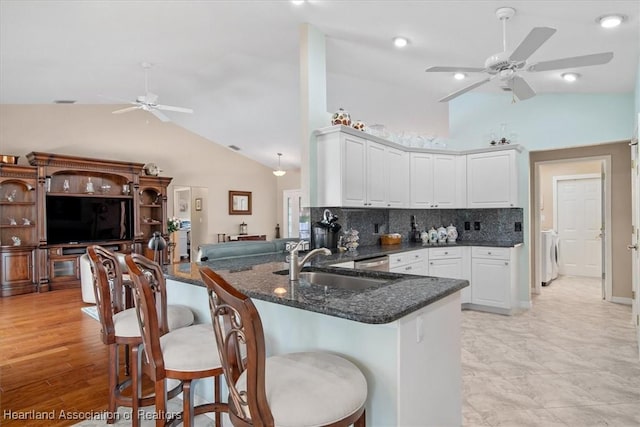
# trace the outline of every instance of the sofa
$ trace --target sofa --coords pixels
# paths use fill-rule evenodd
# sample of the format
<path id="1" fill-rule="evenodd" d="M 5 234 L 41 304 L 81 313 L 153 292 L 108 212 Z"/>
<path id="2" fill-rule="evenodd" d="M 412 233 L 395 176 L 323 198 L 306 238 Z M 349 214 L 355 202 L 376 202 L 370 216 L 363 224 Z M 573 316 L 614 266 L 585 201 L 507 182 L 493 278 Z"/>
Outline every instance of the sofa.
<path id="1" fill-rule="evenodd" d="M 197 261 L 203 261 L 250 256 L 284 252 L 288 242 L 298 242 L 300 238 L 282 238 L 269 241 L 250 241 L 252 240 L 211 244 L 204 244 L 199 247 L 197 257 Z"/>

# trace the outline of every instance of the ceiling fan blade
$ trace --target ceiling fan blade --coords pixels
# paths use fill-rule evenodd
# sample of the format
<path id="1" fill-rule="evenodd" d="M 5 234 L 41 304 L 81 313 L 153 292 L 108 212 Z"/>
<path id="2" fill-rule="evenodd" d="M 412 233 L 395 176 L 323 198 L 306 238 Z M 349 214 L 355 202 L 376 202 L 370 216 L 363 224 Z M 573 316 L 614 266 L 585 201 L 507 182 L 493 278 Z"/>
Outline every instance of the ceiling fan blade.
<path id="1" fill-rule="evenodd" d="M 136 110 L 140 109 L 143 107 L 140 105 L 139 105 L 132 107 L 128 107 L 118 110 L 112 112 L 112 114 L 120 114 Z"/>
<path id="2" fill-rule="evenodd" d="M 509 85 L 512 90 L 513 94 L 520 100 L 525 100 L 531 98 L 537 94 L 526 81 L 522 77 L 518 76 L 515 76 L 510 80 Z"/>
<path id="3" fill-rule="evenodd" d="M 598 65 L 607 64 L 613 57 L 613 52 L 603 52 L 605 53 L 600 53 L 574 57 L 565 58 L 554 60 L 539 62 L 528 67 L 528 71 L 546 71 L 570 68 Z"/>
<path id="4" fill-rule="evenodd" d="M 524 61 L 527 59 L 543 44 L 556 32 L 556 29 L 548 27 L 534 27 L 520 44 L 514 49 L 508 60 L 517 62 Z"/>
<path id="5" fill-rule="evenodd" d="M 467 92 L 488 82 L 494 78 L 496 76 L 491 76 L 480 81 L 476 82 L 457 91 L 450 94 L 443 98 L 438 101 L 440 102 L 447 102 Z"/>
<path id="6" fill-rule="evenodd" d="M 445 66 L 434 66 L 426 68 L 425 72 L 481 72 L 485 71 L 485 68 L 471 67 L 465 67 Z"/>
<path id="7" fill-rule="evenodd" d="M 156 105 L 155 108 L 159 110 L 171 111 L 185 113 L 189 113 L 189 114 L 193 113 L 193 110 L 188 108 L 179 107 L 164 105 Z"/>
<path id="8" fill-rule="evenodd" d="M 163 122 L 169 122 L 170 120 L 166 115 L 159 111 L 155 109 L 150 109 L 149 111 L 156 117 Z"/>

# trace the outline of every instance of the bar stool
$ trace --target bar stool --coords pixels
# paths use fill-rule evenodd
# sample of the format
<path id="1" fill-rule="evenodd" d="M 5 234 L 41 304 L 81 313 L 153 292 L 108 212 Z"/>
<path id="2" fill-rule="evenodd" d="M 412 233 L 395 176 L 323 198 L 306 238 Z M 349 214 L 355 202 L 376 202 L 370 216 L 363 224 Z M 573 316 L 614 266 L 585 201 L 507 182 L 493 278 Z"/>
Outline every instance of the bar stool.
<path id="1" fill-rule="evenodd" d="M 155 411 L 156 427 L 181 420 L 185 426 L 193 426 L 195 416 L 208 412 L 216 412 L 215 423 L 216 427 L 221 427 L 221 413 L 228 411 L 228 405 L 221 402 L 220 377 L 223 371 L 218 354 L 215 338 L 211 335 L 211 325 L 204 324 L 194 325 L 170 331 L 162 327 L 158 313 L 157 303 L 152 296 L 156 288 L 165 288 L 165 278 L 160 266 L 137 253 L 124 257 L 133 283 L 133 298 L 138 321 L 142 336 L 145 357 L 147 362 L 142 368 L 155 384 Z M 182 383 L 183 393 L 183 412 L 174 418 L 168 417 L 166 379 L 177 379 Z M 214 401 L 194 407 L 192 380 L 213 377 L 214 391 Z"/>
<path id="2" fill-rule="evenodd" d="M 107 422 L 112 424 L 115 420 L 115 413 L 118 406 L 132 407 L 132 426 L 139 426 L 138 407 L 153 405 L 154 397 L 141 398 L 140 363 L 139 350 L 142 340 L 134 307 L 127 309 L 124 301 L 125 289 L 122 270 L 118 255 L 100 246 L 94 245 L 87 248 L 93 279 L 94 290 L 99 320 L 102 326 L 101 335 L 103 343 L 109 347 L 108 368 L 109 400 L 108 411 L 111 415 Z M 161 324 L 164 329 L 171 330 L 191 325 L 195 319 L 193 313 L 188 307 L 176 305 L 166 306 L 166 290 L 158 289 L 154 296 L 160 307 Z M 120 347 L 125 347 L 125 357 L 129 359 L 129 351 L 133 362 L 130 375 L 126 368 L 124 377 L 120 378 Z M 182 392 L 181 385 L 169 391 L 172 398 Z M 131 396 L 122 395 L 122 392 L 131 386 Z"/>
<path id="3" fill-rule="evenodd" d="M 229 418 L 235 427 L 264 426 L 324 426 L 339 427 L 353 424 L 357 427 L 365 427 L 365 405 L 367 397 L 367 384 L 364 375 L 353 363 L 339 356 L 325 352 L 308 352 L 279 355 L 266 358 L 263 327 L 258 313 L 250 298 L 238 291 L 212 270 L 206 267 L 200 269 L 201 276 L 208 289 L 213 328 L 229 392 Z"/>

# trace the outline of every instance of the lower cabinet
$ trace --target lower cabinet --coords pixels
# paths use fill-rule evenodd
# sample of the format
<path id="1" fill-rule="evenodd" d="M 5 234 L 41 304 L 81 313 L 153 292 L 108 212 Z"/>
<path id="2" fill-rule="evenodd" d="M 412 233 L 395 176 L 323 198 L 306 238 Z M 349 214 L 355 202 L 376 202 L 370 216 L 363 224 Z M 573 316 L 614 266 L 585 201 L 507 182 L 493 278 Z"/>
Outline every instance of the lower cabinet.
<path id="1" fill-rule="evenodd" d="M 467 280 L 471 282 L 470 247 L 448 247 L 446 248 L 433 248 L 429 249 L 429 276 Z M 471 302 L 472 289 L 471 285 L 461 290 L 461 303 L 465 304 Z"/>
<path id="2" fill-rule="evenodd" d="M 508 312 L 517 306 L 517 294 L 516 281 L 517 271 L 515 259 L 515 248 L 473 247 L 472 252 L 472 304 L 501 309 Z"/>
<path id="3" fill-rule="evenodd" d="M 0 281 L 0 293 L 2 297 L 27 293 L 31 293 L 37 291 L 37 285 L 34 272 L 34 247 L 2 247 L 0 250 L 0 270 L 1 274 Z"/>

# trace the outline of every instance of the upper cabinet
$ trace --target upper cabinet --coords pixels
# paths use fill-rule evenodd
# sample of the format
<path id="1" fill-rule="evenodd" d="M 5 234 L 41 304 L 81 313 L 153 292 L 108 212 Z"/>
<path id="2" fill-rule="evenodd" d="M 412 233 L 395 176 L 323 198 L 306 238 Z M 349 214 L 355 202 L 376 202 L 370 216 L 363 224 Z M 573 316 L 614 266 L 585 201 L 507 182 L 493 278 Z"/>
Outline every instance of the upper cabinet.
<path id="1" fill-rule="evenodd" d="M 408 148 L 344 126 L 334 126 L 316 131 L 317 162 L 316 177 L 316 206 L 437 209 L 518 207 L 518 179 L 516 167 L 518 146 L 505 146 L 465 152 Z"/>
<path id="2" fill-rule="evenodd" d="M 37 177 L 35 168 L 5 164 L 0 164 L 0 246 L 26 246 L 35 247 L 38 241 L 36 232 L 37 218 L 37 200 L 36 195 Z"/>
<path id="3" fill-rule="evenodd" d="M 518 179 L 516 165 L 516 151 L 512 149 L 497 151 L 467 154 L 467 208 L 485 208 L 518 207 Z"/>
<path id="4" fill-rule="evenodd" d="M 340 132 L 318 136 L 317 165 L 317 206 L 372 207 L 408 207 L 409 169 L 408 153 L 371 141 Z"/>
<path id="5" fill-rule="evenodd" d="M 465 156 L 436 153 L 420 152 L 411 152 L 410 157 L 410 194 L 410 208 L 430 209 L 437 208 L 441 209 L 460 208 L 465 207 L 465 178 L 466 174 L 465 163 Z"/>

